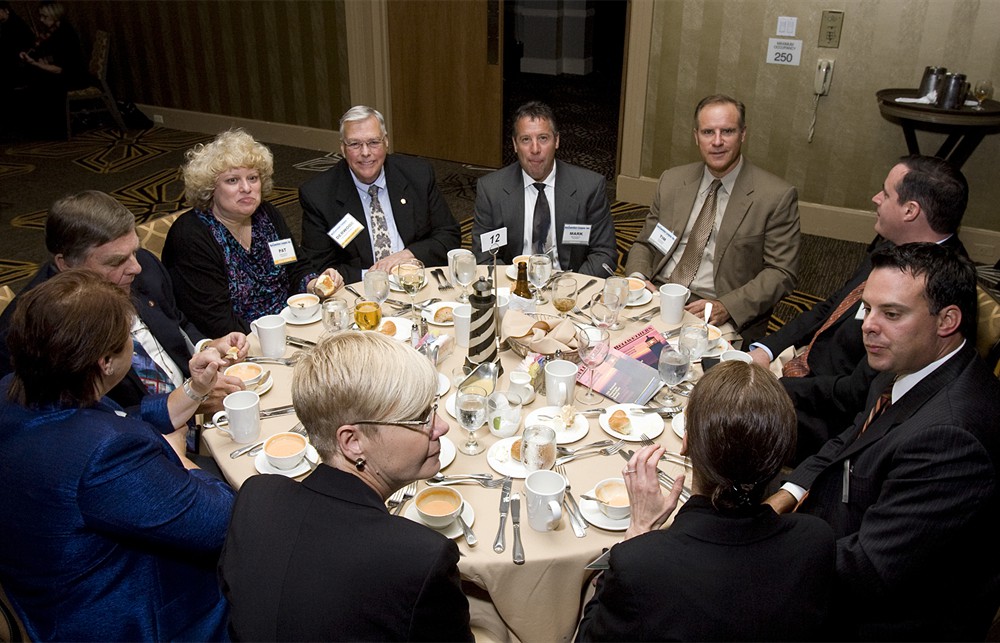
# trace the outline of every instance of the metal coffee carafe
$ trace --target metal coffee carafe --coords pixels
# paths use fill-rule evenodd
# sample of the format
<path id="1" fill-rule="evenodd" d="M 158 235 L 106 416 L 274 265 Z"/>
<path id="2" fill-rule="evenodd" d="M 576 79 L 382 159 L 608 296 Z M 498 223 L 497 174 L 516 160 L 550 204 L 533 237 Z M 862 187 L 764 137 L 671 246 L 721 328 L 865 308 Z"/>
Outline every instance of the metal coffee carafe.
<path id="1" fill-rule="evenodd" d="M 948 68 L 942 67 L 926 66 L 919 88 L 919 97 L 928 97 L 931 101 L 935 101 L 941 93 L 941 86 Z"/>
<path id="2" fill-rule="evenodd" d="M 965 74 L 957 73 L 950 73 L 945 75 L 941 91 L 938 98 L 938 106 L 944 109 L 958 109 L 963 105 L 968 89 L 968 85 Z"/>

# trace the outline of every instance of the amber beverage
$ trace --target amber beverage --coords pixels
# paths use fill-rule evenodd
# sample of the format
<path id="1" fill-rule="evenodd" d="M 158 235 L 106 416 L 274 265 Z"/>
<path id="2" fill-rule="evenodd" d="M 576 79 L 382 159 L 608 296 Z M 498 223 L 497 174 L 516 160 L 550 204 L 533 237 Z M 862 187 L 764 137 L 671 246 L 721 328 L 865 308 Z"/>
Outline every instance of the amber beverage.
<path id="1" fill-rule="evenodd" d="M 355 322 L 361 330 L 375 330 L 380 325 L 382 317 L 381 309 L 378 303 L 372 301 L 360 300 L 355 304 L 354 317 Z"/>

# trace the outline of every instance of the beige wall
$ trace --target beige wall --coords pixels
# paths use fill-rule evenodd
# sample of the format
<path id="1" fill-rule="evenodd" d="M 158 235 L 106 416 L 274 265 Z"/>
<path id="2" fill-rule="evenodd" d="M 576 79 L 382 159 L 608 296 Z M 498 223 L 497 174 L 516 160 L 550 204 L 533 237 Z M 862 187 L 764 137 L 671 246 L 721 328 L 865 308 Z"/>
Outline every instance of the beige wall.
<path id="1" fill-rule="evenodd" d="M 690 129 L 693 107 L 702 96 L 717 92 L 731 93 L 748 104 L 748 139 L 743 151 L 755 162 L 799 187 L 801 201 L 838 207 L 870 211 L 870 198 L 879 188 L 894 159 L 907 152 L 900 127 L 880 117 L 873 94 L 880 88 L 918 86 L 925 65 L 942 65 L 966 73 L 971 81 L 988 77 L 1000 86 L 1000 0 L 656 0 L 652 6 L 650 49 L 639 168 L 642 177 L 657 177 L 665 168 L 699 159 Z M 964 225 L 1000 232 L 1000 173 L 1000 135 L 988 136 L 963 168 L 972 190 Z M 798 17 L 796 37 L 803 41 L 801 66 L 764 64 L 768 38 L 775 36 L 778 15 Z M 837 60 L 830 95 L 821 98 L 813 143 L 806 143 L 815 100 L 812 89 L 815 64 L 819 56 Z M 823 9 L 844 10 L 844 29 L 839 49 L 818 49 L 819 20 Z M 922 153 L 934 153 L 944 135 L 919 133 Z"/>

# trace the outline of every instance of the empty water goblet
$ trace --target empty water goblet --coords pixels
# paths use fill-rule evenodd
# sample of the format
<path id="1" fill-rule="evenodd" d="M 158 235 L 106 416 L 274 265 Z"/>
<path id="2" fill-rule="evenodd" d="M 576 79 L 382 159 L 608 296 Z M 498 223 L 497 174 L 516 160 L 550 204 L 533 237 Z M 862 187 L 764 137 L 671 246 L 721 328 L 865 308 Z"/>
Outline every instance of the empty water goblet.
<path id="1" fill-rule="evenodd" d="M 606 305 L 614 311 L 614 318 L 609 328 L 611 330 L 621 330 L 625 324 L 618 319 L 620 313 L 624 308 L 627 303 L 630 289 L 628 280 L 621 277 L 611 277 L 606 280 L 604 291 Z"/>

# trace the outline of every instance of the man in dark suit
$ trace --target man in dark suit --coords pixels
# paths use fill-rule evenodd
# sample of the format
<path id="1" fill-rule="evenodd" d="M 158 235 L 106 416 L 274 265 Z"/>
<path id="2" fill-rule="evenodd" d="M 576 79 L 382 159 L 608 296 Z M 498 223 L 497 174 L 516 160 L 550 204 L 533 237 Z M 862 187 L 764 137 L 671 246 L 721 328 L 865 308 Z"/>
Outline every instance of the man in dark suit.
<path id="1" fill-rule="evenodd" d="M 966 256 L 966 252 L 957 234 L 968 199 L 968 185 L 962 173 L 946 161 L 935 157 L 914 155 L 902 158 L 890 171 L 880 192 L 871 198 L 876 205 L 875 238 L 866 257 L 848 281 L 825 301 L 793 319 L 779 330 L 752 345 L 750 355 L 759 364 L 766 366 L 788 348 L 802 348 L 794 359 L 790 350 L 782 359 L 782 382 L 796 406 L 799 423 L 796 463 L 811 455 L 852 420 L 865 400 L 851 395 L 847 384 L 856 368 L 874 379 L 875 372 L 868 365 L 862 340 L 860 292 L 871 270 L 870 251 L 909 242 L 933 242 L 948 246 Z"/>
<path id="2" fill-rule="evenodd" d="M 460 228 L 437 187 L 432 166 L 424 160 L 397 154 L 387 155 L 389 142 L 383 116 L 375 109 L 365 106 L 354 106 L 340 120 L 341 152 L 344 159 L 335 166 L 303 184 L 298 194 L 303 211 L 302 252 L 318 273 L 332 267 L 349 283 L 360 281 L 364 271 L 374 268 L 388 271 L 405 260 L 415 258 L 427 265 L 447 265 L 447 251 L 461 246 Z"/>
<path id="3" fill-rule="evenodd" d="M 742 157 L 741 147 L 746 135 L 744 104 L 723 94 L 705 97 L 696 107 L 694 137 L 704 161 L 669 169 L 661 175 L 646 224 L 629 253 L 625 273 L 647 280 L 649 289 L 666 282 L 679 283 L 691 289 L 694 299 L 685 309 L 699 317 L 710 300 L 713 304 L 711 323 L 718 326 L 728 323 L 748 342 L 763 335 L 773 306 L 793 289 L 797 280 L 800 241 L 796 189 L 785 181 L 758 168 Z"/>
<path id="4" fill-rule="evenodd" d="M 876 252 L 863 297 L 866 314 L 862 327 L 869 364 L 880 373 L 870 386 L 867 404 L 851 426 L 796 469 L 769 502 L 778 512 L 790 511 L 800 502 L 800 510 L 826 519 L 837 536 L 838 599 L 842 621 L 857 627 L 849 633 L 864 640 L 982 640 L 997 607 L 1000 567 L 996 545 L 998 504 L 997 465 L 1000 460 L 1000 384 L 978 356 L 974 347 L 977 308 L 976 273 L 971 261 L 935 243 L 905 244 Z"/>
<path id="5" fill-rule="evenodd" d="M 147 354 L 133 357 L 133 367 L 125 378 L 109 392 L 108 396 L 124 408 L 137 407 L 149 392 L 164 392 L 183 387 L 184 380 L 189 377 L 188 364 L 193 352 L 211 345 L 224 355 L 231 345 L 237 347 L 241 357 L 245 356 L 248 346 L 243 333 L 232 333 L 215 341 L 207 338 L 177 309 L 170 280 L 165 268 L 152 254 L 140 247 L 133 214 L 107 194 L 95 191 L 86 191 L 58 200 L 50 209 L 46 222 L 46 246 L 53 257 L 38 272 L 22 292 L 41 284 L 60 271 L 70 268 L 84 268 L 98 273 L 106 280 L 131 293 L 138 314 L 133 329 L 133 340 L 142 345 Z M 220 375 L 216 388 L 199 409 L 202 414 L 222 410 L 221 400 L 226 394 L 244 388 L 237 378 Z M 11 372 L 10 355 L 6 341 L 11 315 L 18 302 L 16 297 L 0 317 L 0 376 Z"/>
<path id="6" fill-rule="evenodd" d="M 616 267 L 618 262 L 614 226 L 607 197 L 605 178 L 596 173 L 555 159 L 555 153 L 559 146 L 559 131 L 551 108 L 544 103 L 533 101 L 518 107 L 512 118 L 512 142 L 519 161 L 478 180 L 472 236 L 473 251 L 481 263 L 491 255 L 482 250 L 481 234 L 503 227 L 507 228 L 507 244 L 498 251 L 498 262 L 508 264 L 519 254 L 549 254 L 557 267 L 583 274 L 607 276 L 601 264 Z"/>

